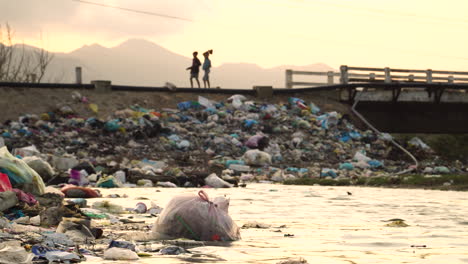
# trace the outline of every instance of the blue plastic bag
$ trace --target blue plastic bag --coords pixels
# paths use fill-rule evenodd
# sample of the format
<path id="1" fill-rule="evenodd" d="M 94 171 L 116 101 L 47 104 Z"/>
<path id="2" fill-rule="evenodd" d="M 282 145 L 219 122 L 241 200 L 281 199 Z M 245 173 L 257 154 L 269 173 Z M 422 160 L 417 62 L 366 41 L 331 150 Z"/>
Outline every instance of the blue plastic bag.
<path id="1" fill-rule="evenodd" d="M 255 120 L 250 119 L 246 119 L 244 122 L 244 126 L 247 128 L 251 128 L 254 124 L 255 125 L 259 123 Z"/>
<path id="2" fill-rule="evenodd" d="M 381 161 L 375 160 L 371 160 L 367 162 L 371 167 L 372 168 L 381 168 L 383 167 L 383 163 Z"/>

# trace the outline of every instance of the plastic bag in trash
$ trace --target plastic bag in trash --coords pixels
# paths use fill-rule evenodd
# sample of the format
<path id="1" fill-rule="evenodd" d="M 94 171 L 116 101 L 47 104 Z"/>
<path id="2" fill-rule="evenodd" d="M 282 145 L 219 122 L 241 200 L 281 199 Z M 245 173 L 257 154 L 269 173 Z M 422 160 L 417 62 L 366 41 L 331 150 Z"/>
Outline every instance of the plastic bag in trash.
<path id="1" fill-rule="evenodd" d="M 32 145 L 31 146 L 15 149 L 14 148 L 13 153 L 15 156 L 18 155 L 22 157 L 35 156 L 40 155 L 40 153 L 37 148 L 36 146 Z"/>
<path id="2" fill-rule="evenodd" d="M 208 185 L 214 188 L 229 188 L 233 187 L 233 185 L 225 181 L 217 176 L 216 173 L 212 173 L 204 179 L 206 185 Z"/>
<path id="3" fill-rule="evenodd" d="M 371 167 L 372 168 L 380 168 L 384 167 L 384 165 L 381 161 L 375 160 L 371 160 L 367 162 Z"/>
<path id="4" fill-rule="evenodd" d="M 74 262 L 80 262 L 80 257 L 76 254 L 71 252 L 55 251 L 50 251 L 45 254 L 45 258 L 51 263 L 56 262 L 56 261 L 60 263 L 61 262 L 65 262 L 65 263 L 73 261 Z"/>
<path id="5" fill-rule="evenodd" d="M 243 159 L 247 165 L 259 165 L 261 166 L 271 164 L 271 155 L 265 152 L 255 149 L 253 150 L 249 150 L 243 155 Z"/>
<path id="6" fill-rule="evenodd" d="M 114 176 L 110 175 L 108 176 L 103 177 L 96 183 L 96 187 L 107 188 L 112 188 L 121 187 L 122 183 L 119 182 Z"/>
<path id="7" fill-rule="evenodd" d="M 353 159 L 354 160 L 358 162 L 362 162 L 360 161 L 367 162 L 368 162 L 372 159 L 368 157 L 365 154 L 360 151 L 357 151 L 354 156 Z"/>
<path id="8" fill-rule="evenodd" d="M 417 137 L 413 137 L 408 143 L 412 146 L 425 150 L 431 150 L 431 148 L 419 138 Z"/>
<path id="9" fill-rule="evenodd" d="M 198 96 L 198 100 L 199 104 L 205 107 L 206 108 L 215 108 L 214 104 L 208 99 L 204 97 L 200 96 Z"/>
<path id="10" fill-rule="evenodd" d="M 0 192 L 0 212 L 1 212 L 10 208 L 14 206 L 18 203 L 18 199 L 15 192 L 11 191 Z"/>
<path id="11" fill-rule="evenodd" d="M 78 171 L 78 170 L 71 169 L 70 172 L 70 176 L 69 183 L 75 185 L 79 186 L 83 186 L 89 184 L 89 182 L 87 179 L 88 174 L 87 173 L 85 170 Z"/>
<path id="12" fill-rule="evenodd" d="M 354 165 L 352 163 L 346 162 L 345 163 L 341 163 L 339 166 L 340 171 L 341 170 L 345 170 L 350 171 L 354 169 Z"/>
<path id="13" fill-rule="evenodd" d="M 105 250 L 104 252 L 104 256 L 103 256 L 105 260 L 138 260 L 139 258 L 137 254 L 129 249 L 114 247 Z"/>
<path id="14" fill-rule="evenodd" d="M 223 197 L 218 197 L 210 201 L 207 194 L 203 191 L 199 191 L 197 195 L 189 195 L 177 196 L 172 199 L 161 213 L 153 228 L 153 236 L 160 239 L 171 238 L 187 238 L 202 241 L 231 241 L 240 239 L 240 232 L 238 227 L 228 214 L 229 200 Z"/>
<path id="15" fill-rule="evenodd" d="M 339 117 L 339 115 L 337 112 L 333 111 L 333 112 L 326 113 L 318 117 L 317 118 L 318 121 L 320 125 L 323 129 L 328 129 L 333 126 L 337 125 Z"/>
<path id="16" fill-rule="evenodd" d="M 39 157 L 35 156 L 31 156 L 23 158 L 24 161 L 44 179 L 50 179 L 55 173 L 55 172 L 51 165 L 46 161 Z"/>
<path id="17" fill-rule="evenodd" d="M 0 150 L 0 168 L 5 169 L 12 173 L 8 174 L 8 175 L 13 186 L 21 185 L 23 187 L 22 190 L 36 194 L 40 195 L 44 194 L 45 185 L 42 179 L 37 172 L 32 169 L 22 160 L 17 158 L 10 154 L 6 147 L 2 147 Z"/>
<path id="18" fill-rule="evenodd" d="M 20 241 L 7 241 L 9 242 L 4 242 L 0 244 L 0 263 L 7 263 L 24 264 L 28 264 L 32 263 L 34 256 L 33 254 L 27 252 L 23 246 L 22 247 Z"/>
<path id="19" fill-rule="evenodd" d="M 104 128 L 106 131 L 113 132 L 117 131 L 120 127 L 119 120 L 117 119 L 113 119 L 115 120 L 111 120 L 105 123 Z"/>

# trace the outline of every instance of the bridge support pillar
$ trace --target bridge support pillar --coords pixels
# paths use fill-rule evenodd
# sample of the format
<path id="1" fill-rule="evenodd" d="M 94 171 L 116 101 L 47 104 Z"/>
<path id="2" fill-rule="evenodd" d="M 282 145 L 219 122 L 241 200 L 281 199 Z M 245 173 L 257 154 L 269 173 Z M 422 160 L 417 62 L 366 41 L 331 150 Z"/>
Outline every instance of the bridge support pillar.
<path id="1" fill-rule="evenodd" d="M 287 89 L 292 89 L 292 85 L 293 79 L 292 80 L 293 76 L 292 78 L 293 75 L 292 70 L 288 69 L 285 72 L 286 76 L 285 74 L 285 85 Z"/>

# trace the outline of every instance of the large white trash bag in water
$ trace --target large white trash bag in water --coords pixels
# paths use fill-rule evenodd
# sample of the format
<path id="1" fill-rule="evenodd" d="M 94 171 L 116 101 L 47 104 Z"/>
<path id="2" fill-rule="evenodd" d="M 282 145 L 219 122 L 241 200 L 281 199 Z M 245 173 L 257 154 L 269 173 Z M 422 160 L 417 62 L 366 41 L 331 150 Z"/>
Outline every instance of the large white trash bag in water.
<path id="1" fill-rule="evenodd" d="M 207 194 L 203 191 L 199 191 L 197 195 L 189 195 L 177 196 L 172 199 L 164 209 L 158 218 L 153 228 L 153 237 L 160 239 L 185 238 L 203 241 L 231 241 L 240 239 L 240 232 L 239 228 L 233 221 L 228 213 L 229 199 L 222 197 L 216 197 L 214 200 L 210 201 Z"/>

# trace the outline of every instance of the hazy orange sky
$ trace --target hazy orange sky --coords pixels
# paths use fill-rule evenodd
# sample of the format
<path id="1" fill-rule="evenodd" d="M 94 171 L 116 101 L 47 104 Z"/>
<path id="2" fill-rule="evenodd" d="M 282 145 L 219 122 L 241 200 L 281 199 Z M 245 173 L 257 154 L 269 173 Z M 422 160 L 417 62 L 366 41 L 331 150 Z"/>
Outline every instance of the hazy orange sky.
<path id="1" fill-rule="evenodd" d="M 204 51 L 211 48 L 215 50 L 212 60 L 215 65 L 228 62 L 247 62 L 269 67 L 288 64 L 303 65 L 322 62 L 336 68 L 343 64 L 358 66 L 420 68 L 468 70 L 468 35 L 467 0 L 345 0 L 132 0 L 92 0 L 88 1 L 189 19 L 191 22 L 118 10 L 67 0 L 0 0 L 0 16 L 3 23 L 8 22 L 14 28 L 16 41 L 42 46 L 53 51 L 69 52 L 86 44 L 99 43 L 110 48 L 129 38 L 146 38 L 172 51 L 189 57 L 194 50 Z"/>

